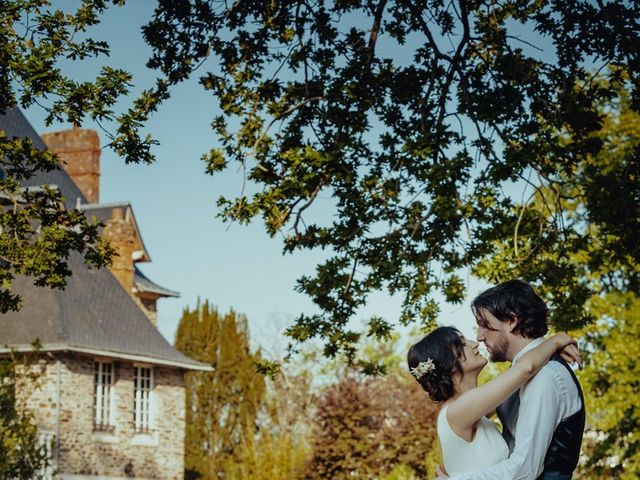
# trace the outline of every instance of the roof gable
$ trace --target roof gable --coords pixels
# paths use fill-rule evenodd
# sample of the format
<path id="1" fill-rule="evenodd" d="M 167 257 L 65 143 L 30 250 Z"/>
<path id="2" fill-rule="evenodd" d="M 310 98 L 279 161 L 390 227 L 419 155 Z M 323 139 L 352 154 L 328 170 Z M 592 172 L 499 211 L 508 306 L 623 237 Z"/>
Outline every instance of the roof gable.
<path id="1" fill-rule="evenodd" d="M 117 208 L 124 209 L 125 211 L 125 218 L 133 225 L 135 232 L 136 240 L 138 247 L 139 257 L 134 260 L 137 262 L 148 262 L 152 260 L 144 244 L 139 227 L 132 208 L 131 204 L 127 202 L 118 202 L 120 203 L 98 204 L 81 204 L 76 207 L 84 211 L 88 217 L 94 217 L 101 222 L 105 224 L 112 218 L 113 210 Z"/>
<path id="2" fill-rule="evenodd" d="M 141 309 L 107 269 L 90 269 L 83 261 L 79 254 L 72 254 L 69 259 L 69 267 L 72 273 L 64 291 L 35 286 L 31 277 L 16 277 L 12 288 L 23 297 L 23 308 L 19 311 L 0 315 L 0 345 L 15 346 L 27 346 L 38 338 L 45 348 L 100 352 L 124 358 L 143 357 L 161 364 L 197 369 L 210 369 L 210 367 L 187 357 L 170 345 L 151 323 Z M 51 172 L 41 172 L 24 183 L 25 186 L 56 185 L 64 196 L 67 208 L 75 208 L 77 203 L 86 203 L 86 199 L 65 171 L 59 168 Z M 10 137 L 28 137 L 39 148 L 47 148 L 19 109 L 13 108 L 0 118 L 0 128 Z M 114 208 L 107 205 L 103 208 Z"/>

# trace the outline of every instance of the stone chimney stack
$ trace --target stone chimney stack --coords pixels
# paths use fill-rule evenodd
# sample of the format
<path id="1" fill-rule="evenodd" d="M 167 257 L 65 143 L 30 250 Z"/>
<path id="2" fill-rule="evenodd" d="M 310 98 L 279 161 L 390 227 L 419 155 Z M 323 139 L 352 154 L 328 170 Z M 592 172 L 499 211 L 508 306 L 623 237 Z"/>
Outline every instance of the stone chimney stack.
<path id="1" fill-rule="evenodd" d="M 100 151 L 99 137 L 96 131 L 75 127 L 69 130 L 44 134 L 40 137 L 51 151 L 57 154 L 61 161 L 63 167 L 86 198 L 89 203 L 99 203 Z"/>
<path id="2" fill-rule="evenodd" d="M 112 209 L 112 218 L 108 220 L 103 231 L 103 238 L 108 241 L 117 252 L 117 256 L 114 257 L 110 269 L 111 272 L 128 294 L 132 295 L 134 284 L 134 269 L 133 254 L 137 247 L 135 240 L 135 233 L 133 224 L 128 217 L 128 213 L 126 207 Z"/>

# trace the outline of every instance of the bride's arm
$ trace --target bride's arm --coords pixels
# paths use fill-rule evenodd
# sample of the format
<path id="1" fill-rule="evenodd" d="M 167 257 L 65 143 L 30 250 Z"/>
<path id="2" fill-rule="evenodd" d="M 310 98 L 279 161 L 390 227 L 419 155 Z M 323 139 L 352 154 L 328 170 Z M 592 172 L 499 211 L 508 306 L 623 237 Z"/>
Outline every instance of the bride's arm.
<path id="1" fill-rule="evenodd" d="M 457 432 L 462 432 L 472 427 L 483 416 L 492 411 L 541 369 L 557 351 L 575 343 L 574 339 L 562 333 L 551 337 L 535 348 L 527 352 L 510 368 L 485 384 L 467 391 L 449 405 L 447 413 L 447 419 L 451 427 Z"/>

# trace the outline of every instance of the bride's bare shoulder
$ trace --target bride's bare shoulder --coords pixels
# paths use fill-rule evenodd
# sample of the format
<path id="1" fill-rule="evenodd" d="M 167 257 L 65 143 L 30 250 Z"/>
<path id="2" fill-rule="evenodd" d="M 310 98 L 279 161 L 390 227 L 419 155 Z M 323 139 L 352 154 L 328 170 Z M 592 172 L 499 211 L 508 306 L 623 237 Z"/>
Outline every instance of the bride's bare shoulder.
<path id="1" fill-rule="evenodd" d="M 465 402 L 460 400 L 465 395 L 463 394 L 457 398 L 448 402 L 446 414 L 446 420 L 449 426 L 457 436 L 467 441 L 472 441 L 474 436 L 475 428 L 477 421 L 469 423 L 467 418 L 462 414 L 460 409 L 464 407 Z"/>

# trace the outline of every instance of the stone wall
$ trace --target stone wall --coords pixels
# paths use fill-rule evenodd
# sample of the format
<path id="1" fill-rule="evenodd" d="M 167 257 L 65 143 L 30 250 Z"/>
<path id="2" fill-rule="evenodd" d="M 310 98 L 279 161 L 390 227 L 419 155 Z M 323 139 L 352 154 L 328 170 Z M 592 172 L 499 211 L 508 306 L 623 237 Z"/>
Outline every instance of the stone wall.
<path id="1" fill-rule="evenodd" d="M 185 393 L 182 373 L 178 369 L 154 366 L 154 387 L 152 398 L 154 405 L 154 422 L 152 431 L 146 435 L 134 432 L 134 406 L 133 363 L 125 361 L 115 361 L 115 427 L 112 432 L 94 431 L 94 409 L 93 405 L 94 385 L 94 357 L 68 353 L 58 354 L 49 359 L 39 388 L 33 391 L 28 400 L 28 404 L 41 431 L 55 434 L 59 439 L 57 447 L 53 452 L 54 459 L 59 460 L 58 467 L 59 476 L 63 479 L 108 478 L 113 479 L 183 479 L 184 457 Z M 60 393 L 58 402 L 58 384 Z"/>
<path id="2" fill-rule="evenodd" d="M 136 302 L 149 319 L 152 324 L 157 327 L 157 303 L 159 296 L 155 294 L 144 292 L 136 292 L 133 297 Z"/>
<path id="3" fill-rule="evenodd" d="M 136 249 L 140 248 L 140 244 L 137 239 L 133 222 L 125 208 L 114 208 L 112 211 L 112 218 L 107 221 L 105 227 L 102 232 L 102 237 L 109 242 L 116 252 L 109 269 L 128 294 L 133 296 L 134 276 L 134 268 L 133 253 Z"/>

